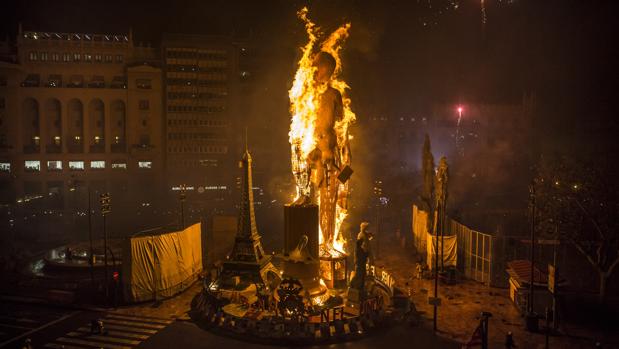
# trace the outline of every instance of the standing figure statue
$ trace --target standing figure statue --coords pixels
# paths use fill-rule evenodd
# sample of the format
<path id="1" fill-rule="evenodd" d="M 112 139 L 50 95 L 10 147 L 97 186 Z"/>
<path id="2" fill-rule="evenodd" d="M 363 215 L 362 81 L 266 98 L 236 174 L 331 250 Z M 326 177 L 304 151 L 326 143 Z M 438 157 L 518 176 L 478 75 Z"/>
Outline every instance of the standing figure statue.
<path id="1" fill-rule="evenodd" d="M 355 272 L 353 277 L 350 282 L 350 287 L 358 290 L 361 295 L 364 294 L 366 270 L 366 263 L 373 261 L 373 256 L 371 250 L 370 241 L 374 235 L 368 230 L 369 222 L 362 222 L 360 226 L 360 231 L 357 237 L 355 248 L 355 253 L 354 257 L 355 263 Z"/>
<path id="2" fill-rule="evenodd" d="M 339 140 L 335 124 L 343 119 L 343 105 L 341 93 L 330 84 L 336 67 L 336 60 L 331 54 L 321 51 L 314 56 L 313 63 L 315 70 L 313 81 L 314 88 L 318 91 L 316 115 L 314 126 L 314 137 L 316 141 L 316 146 L 308 155 L 306 159 L 298 159 L 307 162 L 307 173 L 294 174 L 297 178 L 297 185 L 301 184 L 300 195 L 295 204 L 300 205 L 314 203 L 319 203 L 320 226 L 324 242 L 331 241 L 335 233 L 335 227 L 336 205 L 346 208 L 345 198 L 348 193 L 338 191 L 339 185 L 337 177 L 343 167 L 350 164 L 350 149 L 346 135 Z"/>

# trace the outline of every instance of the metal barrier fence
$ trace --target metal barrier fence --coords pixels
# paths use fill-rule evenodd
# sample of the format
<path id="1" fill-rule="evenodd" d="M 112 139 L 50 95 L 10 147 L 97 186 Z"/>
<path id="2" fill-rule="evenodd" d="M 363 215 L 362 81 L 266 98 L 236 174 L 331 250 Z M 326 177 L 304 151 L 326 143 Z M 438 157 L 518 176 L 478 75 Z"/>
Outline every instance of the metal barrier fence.
<path id="1" fill-rule="evenodd" d="M 493 264 L 493 246 L 495 238 L 491 235 L 482 233 L 471 229 L 460 223 L 447 217 L 446 231 L 446 235 L 456 235 L 457 241 L 457 268 L 468 278 L 490 285 L 492 280 Z M 413 243 L 418 253 L 425 256 L 426 252 L 427 236 L 426 222 L 428 215 L 425 211 L 420 210 L 416 205 L 413 205 L 412 214 Z"/>

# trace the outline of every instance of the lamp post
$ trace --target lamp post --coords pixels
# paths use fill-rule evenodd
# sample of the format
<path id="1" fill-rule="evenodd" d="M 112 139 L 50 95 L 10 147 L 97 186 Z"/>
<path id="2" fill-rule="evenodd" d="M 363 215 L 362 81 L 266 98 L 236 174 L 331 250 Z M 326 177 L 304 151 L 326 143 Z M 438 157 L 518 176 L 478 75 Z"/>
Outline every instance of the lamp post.
<path id="1" fill-rule="evenodd" d="M 109 296 L 108 273 L 108 262 L 107 258 L 108 254 L 107 238 L 106 223 L 106 217 L 111 211 L 111 198 L 109 193 L 102 193 L 100 196 L 101 212 L 103 220 L 103 228 L 104 250 L 104 275 L 105 293 L 106 303 Z"/>
<path id="2" fill-rule="evenodd" d="M 92 223 L 92 218 L 91 195 L 91 190 L 90 185 L 86 184 L 87 191 L 88 221 L 89 246 L 89 250 L 88 261 L 90 266 L 91 282 L 91 287 L 95 288 L 94 287 L 95 283 L 94 272 L 94 257 L 93 246 Z M 72 179 L 69 183 L 70 183 L 70 191 L 74 192 L 80 183 L 80 181 Z M 70 177 L 75 178 L 74 175 Z"/>
<path id="3" fill-rule="evenodd" d="M 184 229 L 185 226 L 184 221 L 184 203 L 186 199 L 186 185 L 181 183 L 180 188 L 179 194 L 180 208 L 180 221 L 181 225 L 180 230 Z"/>
<path id="4" fill-rule="evenodd" d="M 536 331 L 537 329 L 536 322 L 537 324 L 537 319 L 534 319 L 535 316 L 534 311 L 534 273 L 535 269 L 534 265 L 535 249 L 535 222 L 536 206 L 535 183 L 533 180 L 529 186 L 530 201 L 531 209 L 531 215 L 530 238 L 531 242 L 530 257 L 530 269 L 529 292 L 527 320 L 527 329 L 530 331 Z"/>
<path id="5" fill-rule="evenodd" d="M 91 285 L 93 288 L 95 283 L 94 278 L 94 261 L 95 263 L 93 249 L 92 225 L 92 219 L 91 196 L 91 192 L 89 184 L 87 187 L 88 197 L 88 221 L 89 243 L 89 259 L 91 279 Z"/>

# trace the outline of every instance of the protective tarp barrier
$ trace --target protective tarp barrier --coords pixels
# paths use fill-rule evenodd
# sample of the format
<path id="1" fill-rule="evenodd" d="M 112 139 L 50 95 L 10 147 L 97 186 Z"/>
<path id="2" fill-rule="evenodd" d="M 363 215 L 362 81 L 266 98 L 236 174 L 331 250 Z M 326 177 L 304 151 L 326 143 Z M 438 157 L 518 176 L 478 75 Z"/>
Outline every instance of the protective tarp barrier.
<path id="1" fill-rule="evenodd" d="M 435 254 L 436 244 L 438 240 L 438 254 L 440 259 L 441 252 L 443 254 L 443 260 L 444 266 L 448 267 L 455 267 L 457 259 L 457 241 L 456 236 L 444 236 L 442 239 L 441 236 L 434 236 L 427 233 L 427 263 L 429 269 L 433 269 L 435 264 Z M 441 250 L 441 240 L 443 240 L 444 250 Z M 439 258 L 439 267 L 441 262 Z"/>
<path id="2" fill-rule="evenodd" d="M 202 268 L 201 224 L 197 223 L 181 231 L 158 235 L 134 237 L 127 239 L 123 247 L 123 270 L 122 277 L 124 297 L 127 302 L 138 302 L 170 297 L 188 288 L 196 279 Z"/>

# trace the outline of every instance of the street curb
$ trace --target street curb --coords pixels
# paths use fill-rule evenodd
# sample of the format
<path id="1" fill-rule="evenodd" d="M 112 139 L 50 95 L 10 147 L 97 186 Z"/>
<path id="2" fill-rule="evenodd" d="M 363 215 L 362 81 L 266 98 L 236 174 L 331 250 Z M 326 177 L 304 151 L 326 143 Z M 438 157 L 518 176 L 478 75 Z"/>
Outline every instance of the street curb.
<path id="1" fill-rule="evenodd" d="M 81 310 L 99 312 L 104 312 L 109 310 L 113 308 L 104 308 L 87 305 L 79 304 L 72 304 L 54 303 L 42 298 L 26 297 L 18 296 L 0 295 L 0 301 L 33 304 L 52 306 L 59 307 L 68 308 L 77 310 Z"/>

